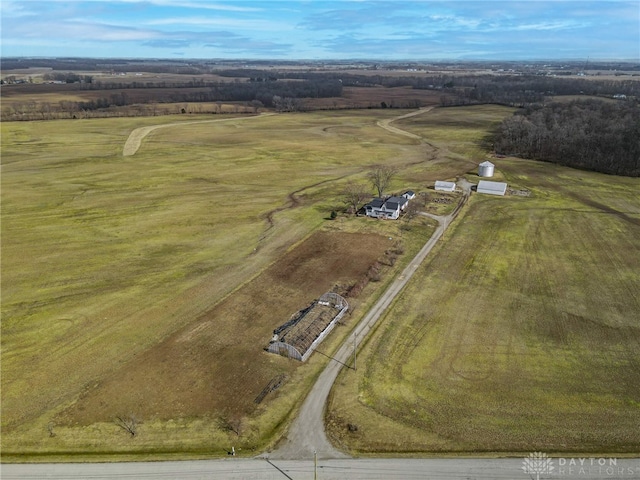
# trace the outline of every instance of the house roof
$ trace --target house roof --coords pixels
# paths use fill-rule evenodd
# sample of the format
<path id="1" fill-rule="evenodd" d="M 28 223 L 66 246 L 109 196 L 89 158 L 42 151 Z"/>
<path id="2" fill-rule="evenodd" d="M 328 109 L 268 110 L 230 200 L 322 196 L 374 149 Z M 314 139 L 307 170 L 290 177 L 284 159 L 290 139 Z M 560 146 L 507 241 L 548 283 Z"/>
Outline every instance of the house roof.
<path id="1" fill-rule="evenodd" d="M 376 208 L 380 208 L 385 202 L 383 199 L 379 198 L 374 198 L 372 201 L 367 204 L 367 206 L 370 206 Z"/>
<path id="2" fill-rule="evenodd" d="M 401 197 L 393 196 L 388 199 L 387 198 L 387 203 L 391 202 L 394 203 L 398 203 L 399 205 L 403 205 L 407 203 L 408 201 L 409 200 L 405 197 Z"/>

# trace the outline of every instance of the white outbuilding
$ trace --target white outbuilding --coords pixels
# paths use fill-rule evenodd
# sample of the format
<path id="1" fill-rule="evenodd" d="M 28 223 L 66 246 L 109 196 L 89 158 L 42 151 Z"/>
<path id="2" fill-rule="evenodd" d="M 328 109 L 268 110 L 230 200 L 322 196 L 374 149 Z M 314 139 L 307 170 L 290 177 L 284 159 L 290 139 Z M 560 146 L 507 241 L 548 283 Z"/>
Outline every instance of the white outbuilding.
<path id="1" fill-rule="evenodd" d="M 481 177 L 492 177 L 494 174 L 494 164 L 488 161 L 483 161 L 485 162 L 480 163 L 478 169 L 478 175 Z"/>
<path id="2" fill-rule="evenodd" d="M 506 192 L 507 187 L 507 183 L 482 180 L 478 182 L 477 191 L 479 193 L 497 195 L 504 196 Z"/>
<path id="3" fill-rule="evenodd" d="M 439 191 L 454 192 L 456 188 L 456 183 L 454 182 L 440 181 L 436 181 L 434 186 L 435 190 Z"/>

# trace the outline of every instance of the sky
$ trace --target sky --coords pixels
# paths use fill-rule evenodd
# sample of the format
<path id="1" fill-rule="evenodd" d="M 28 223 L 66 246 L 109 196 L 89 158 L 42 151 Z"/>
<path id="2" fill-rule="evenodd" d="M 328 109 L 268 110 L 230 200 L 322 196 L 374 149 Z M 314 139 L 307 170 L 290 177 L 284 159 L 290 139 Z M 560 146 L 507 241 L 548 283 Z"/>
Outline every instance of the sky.
<path id="1" fill-rule="evenodd" d="M 502 0 L 498 1 L 458 0 L 433 1 L 399 0 L 394 1 L 354 0 L 321 1 L 313 0 L 64 0 L 0 0 L 2 56 L 205 59 L 345 60 L 349 59 L 410 60 L 506 60 L 619 59 L 640 61 L 640 1 L 528 0 Z"/>

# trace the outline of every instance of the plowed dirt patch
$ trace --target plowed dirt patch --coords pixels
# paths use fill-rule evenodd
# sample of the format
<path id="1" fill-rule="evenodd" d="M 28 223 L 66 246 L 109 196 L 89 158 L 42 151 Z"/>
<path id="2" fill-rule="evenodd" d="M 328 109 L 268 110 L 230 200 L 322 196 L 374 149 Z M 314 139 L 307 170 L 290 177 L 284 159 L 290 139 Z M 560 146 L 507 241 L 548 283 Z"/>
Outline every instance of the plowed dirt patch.
<path id="1" fill-rule="evenodd" d="M 63 413 L 59 422 L 85 424 L 113 419 L 116 415 L 133 414 L 142 419 L 162 419 L 219 414 L 248 415 L 258 406 L 253 401 L 269 381 L 277 375 L 290 373 L 303 364 L 263 351 L 274 329 L 286 321 L 295 312 L 336 284 L 354 283 L 365 275 L 369 268 L 391 245 L 391 241 L 379 235 L 318 232 L 291 251 L 253 280 L 228 297 L 192 324 L 172 335 L 131 362 L 118 368 L 108 377 L 88 388 L 76 404 Z"/>

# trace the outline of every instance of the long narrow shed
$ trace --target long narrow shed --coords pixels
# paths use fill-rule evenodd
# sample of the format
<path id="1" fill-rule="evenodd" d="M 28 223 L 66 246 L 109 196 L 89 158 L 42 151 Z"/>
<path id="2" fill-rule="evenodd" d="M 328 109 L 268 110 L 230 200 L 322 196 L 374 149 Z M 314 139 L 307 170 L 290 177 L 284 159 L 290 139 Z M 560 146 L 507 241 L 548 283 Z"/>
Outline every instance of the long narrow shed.
<path id="1" fill-rule="evenodd" d="M 507 187 L 507 183 L 490 181 L 480 180 L 477 187 L 477 192 L 480 193 L 496 195 L 504 196 L 506 192 Z"/>
<path id="2" fill-rule="evenodd" d="M 301 361 L 306 361 L 315 349 L 332 330 L 350 307 L 345 299 L 334 292 L 327 292 L 309 306 L 295 313 L 289 321 L 274 330 L 274 335 L 266 349 L 268 352 L 278 354 Z"/>
<path id="3" fill-rule="evenodd" d="M 454 182 L 440 181 L 436 181 L 434 187 L 435 190 L 439 191 L 454 192 L 456 187 L 456 183 Z"/>

